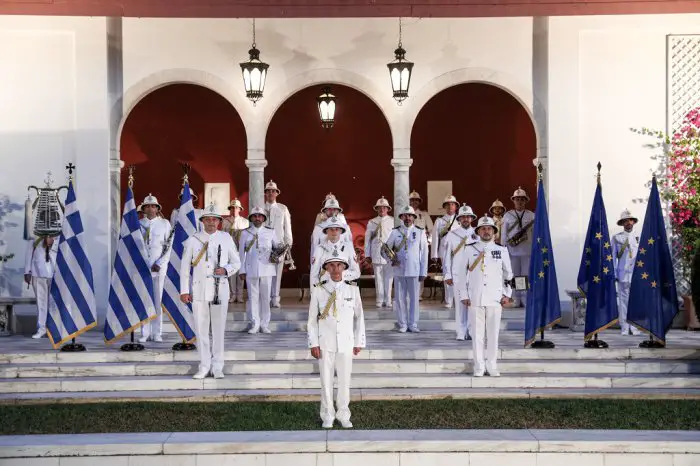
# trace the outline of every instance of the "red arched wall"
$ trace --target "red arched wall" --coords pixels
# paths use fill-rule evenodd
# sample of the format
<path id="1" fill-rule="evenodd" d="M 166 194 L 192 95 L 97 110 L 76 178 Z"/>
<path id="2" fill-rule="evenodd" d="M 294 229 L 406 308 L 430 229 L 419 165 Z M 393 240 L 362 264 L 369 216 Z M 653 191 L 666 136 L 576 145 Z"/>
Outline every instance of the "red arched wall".
<path id="1" fill-rule="evenodd" d="M 327 193 L 332 192 L 336 195 L 351 227 L 356 245 L 363 245 L 366 222 L 375 215 L 372 207 L 382 194 L 393 204 L 393 191 L 392 142 L 390 128 L 381 110 L 365 95 L 349 87 L 334 85 L 331 92 L 337 97 L 336 124 L 330 131 L 321 128 L 316 99 L 321 93 L 321 85 L 304 89 L 291 96 L 276 112 L 270 124 L 266 138 L 266 157 L 269 163 L 265 170 L 266 181 L 271 179 L 278 183 L 281 193 L 277 201 L 288 206 L 291 212 L 294 241 L 293 254 L 297 267 L 296 273 L 286 273 L 283 286 L 290 287 L 296 286 L 298 274 L 309 272 L 310 238 L 316 216 Z"/>
<path id="2" fill-rule="evenodd" d="M 121 136 L 121 158 L 127 166 L 132 164 L 136 165 L 135 178 L 135 193 L 137 204 L 150 192 L 157 196 L 162 205 L 165 217 L 169 220 L 172 209 L 179 205 L 178 196 L 182 181 L 180 162 L 188 162 L 192 167 L 189 178 L 191 186 L 199 197 L 199 208 L 204 206 L 204 182 L 229 182 L 231 189 L 230 196 L 240 198 L 245 207 L 248 203 L 248 170 L 245 165 L 246 153 L 246 136 L 243 124 L 236 110 L 220 95 L 203 87 L 187 84 L 173 84 L 153 91 L 141 100 L 127 117 Z M 125 195 L 128 175 L 127 170 L 122 170 L 122 199 Z"/>
<path id="3" fill-rule="evenodd" d="M 532 122 L 525 108 L 510 94 L 494 86 L 477 83 L 469 83 L 455 86 L 442 91 L 427 102 L 418 115 L 411 134 L 411 153 L 413 164 L 410 170 L 411 189 L 415 189 L 426 199 L 428 181 L 452 180 L 454 194 L 460 203 L 467 202 L 479 217 L 486 213 L 492 202 L 498 197 L 509 209 L 513 207 L 509 197 L 518 186 L 522 186 L 532 198 L 528 206 L 534 210 L 536 194 L 536 173 L 532 161 L 536 156 L 536 136 Z"/>

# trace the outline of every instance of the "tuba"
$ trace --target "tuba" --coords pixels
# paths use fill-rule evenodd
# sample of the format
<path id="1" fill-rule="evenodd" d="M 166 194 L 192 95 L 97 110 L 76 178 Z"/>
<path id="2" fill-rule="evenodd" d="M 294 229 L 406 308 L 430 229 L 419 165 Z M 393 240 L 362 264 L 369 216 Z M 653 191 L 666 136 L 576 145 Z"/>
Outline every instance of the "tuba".
<path id="1" fill-rule="evenodd" d="M 395 251 L 385 243 L 383 241 L 381 248 L 381 254 L 386 260 L 390 261 L 392 265 L 398 265 L 399 262 L 398 257 Z"/>

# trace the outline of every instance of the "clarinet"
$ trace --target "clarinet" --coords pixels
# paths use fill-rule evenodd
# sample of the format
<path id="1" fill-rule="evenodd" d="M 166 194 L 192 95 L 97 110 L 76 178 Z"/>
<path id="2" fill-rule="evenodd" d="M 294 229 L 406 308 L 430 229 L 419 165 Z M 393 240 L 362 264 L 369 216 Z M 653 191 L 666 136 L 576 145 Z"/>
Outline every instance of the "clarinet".
<path id="1" fill-rule="evenodd" d="M 215 292 L 212 304 L 217 305 L 222 304 L 220 303 L 219 294 L 219 289 L 220 277 L 216 276 L 215 281 Z M 218 246 L 217 255 L 217 259 L 216 266 L 215 270 L 220 267 L 221 253 L 221 245 Z"/>

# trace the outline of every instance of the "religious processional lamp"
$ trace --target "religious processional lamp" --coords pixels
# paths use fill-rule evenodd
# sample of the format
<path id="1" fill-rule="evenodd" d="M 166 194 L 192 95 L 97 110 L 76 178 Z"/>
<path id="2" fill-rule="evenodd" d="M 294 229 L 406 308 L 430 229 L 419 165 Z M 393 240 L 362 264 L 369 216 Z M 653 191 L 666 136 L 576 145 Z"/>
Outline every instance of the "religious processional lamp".
<path id="1" fill-rule="evenodd" d="M 324 86 L 322 90 L 323 93 L 317 98 L 319 113 L 321 121 L 321 126 L 325 129 L 329 129 L 333 127 L 336 107 L 336 97 L 331 92 L 330 86 Z"/>
<path id="2" fill-rule="evenodd" d="M 386 65 L 389 69 L 392 88 L 393 90 L 393 96 L 399 105 L 408 98 L 408 94 L 413 63 L 405 59 L 406 50 L 402 46 L 402 19 L 399 17 L 399 36 L 398 47 L 394 50 L 395 60 Z"/>
<path id="3" fill-rule="evenodd" d="M 253 19 L 253 35 L 252 46 L 249 52 L 249 60 L 240 64 L 247 98 L 252 101 L 254 106 L 262 98 L 266 79 L 267 72 L 269 65 L 259 60 L 260 52 L 256 47 L 255 36 L 255 19 Z"/>

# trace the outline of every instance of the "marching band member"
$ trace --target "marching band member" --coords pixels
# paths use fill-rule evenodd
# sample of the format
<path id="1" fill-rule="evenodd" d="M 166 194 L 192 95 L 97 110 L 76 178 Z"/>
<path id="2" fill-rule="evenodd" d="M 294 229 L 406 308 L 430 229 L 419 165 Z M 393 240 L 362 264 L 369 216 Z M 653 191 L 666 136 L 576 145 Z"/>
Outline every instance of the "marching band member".
<path id="1" fill-rule="evenodd" d="M 639 246 L 639 237 L 633 234 L 634 226 L 639 220 L 631 214 L 629 210 L 625 209 L 621 214 L 617 224 L 625 229 L 612 237 L 612 245 L 613 257 L 615 265 L 615 273 L 617 284 L 619 319 L 622 335 L 629 335 L 630 331 L 634 335 L 639 335 L 640 331 L 635 326 L 630 326 L 627 322 L 627 316 L 629 297 L 631 282 L 635 264 L 635 260 Z"/>
<path id="2" fill-rule="evenodd" d="M 492 204 L 489 211 L 499 232 L 503 230 L 503 216 L 505 212 L 505 207 L 503 203 L 497 198 Z M 498 244 L 503 246 L 501 239 L 501 235 L 496 235 L 494 241 Z"/>
<path id="3" fill-rule="evenodd" d="M 409 195 L 409 205 L 414 208 L 417 216 L 415 223 L 417 227 L 423 228 L 426 233 L 429 247 L 431 246 L 432 240 L 433 222 L 428 212 L 423 212 L 419 207 L 422 201 L 419 193 L 414 190 Z M 423 297 L 423 292 L 425 281 L 420 283 L 419 292 L 419 301 L 422 301 Z"/>
<path id="4" fill-rule="evenodd" d="M 466 264 L 469 254 L 469 250 L 466 246 L 477 242 L 478 238 L 471 224 L 476 218 L 470 206 L 463 204 L 457 214 L 457 220 L 460 224 L 461 228 L 450 231 L 445 238 L 446 249 L 444 262 L 445 276 L 445 283 L 457 289 L 463 287 L 467 279 L 467 268 Z M 467 306 L 460 300 L 456 298 L 455 303 L 456 339 L 460 341 L 471 339 L 468 332 L 469 328 L 468 311 Z"/>
<path id="5" fill-rule="evenodd" d="M 501 244 L 507 247 L 512 263 L 512 271 L 515 276 L 527 276 L 529 271 L 532 237 L 529 231 L 534 225 L 535 214 L 532 211 L 525 209 L 525 205 L 530 199 L 525 190 L 520 187 L 514 191 L 514 193 L 511 199 L 514 204 L 514 209 L 510 210 L 504 215 L 503 222 L 503 228 L 501 231 Z M 514 305 L 519 306 L 524 305 L 524 296 L 526 292 L 520 291 L 515 292 Z"/>
<path id="6" fill-rule="evenodd" d="M 190 189 L 189 189 L 193 204 L 194 210 L 194 214 L 197 227 L 197 231 L 203 231 L 203 225 L 200 219 L 204 211 L 203 209 L 196 208 L 196 202 L 198 197 L 191 187 Z M 179 207 L 180 202 L 178 202 L 178 207 L 174 209 L 171 214 L 170 221 L 172 228 L 174 228 L 178 217 Z M 181 201 L 182 196 L 184 192 L 184 187 L 182 187 L 180 193 L 178 196 L 178 200 Z"/>
<path id="7" fill-rule="evenodd" d="M 374 209 L 379 215 L 368 222 L 365 235 L 365 257 L 367 262 L 371 263 L 374 272 L 374 276 L 376 295 L 376 307 L 391 307 L 391 293 L 393 274 L 391 263 L 383 257 L 381 251 L 386 239 L 388 239 L 395 224 L 394 218 L 388 215 L 391 208 L 388 201 L 382 196 L 375 204 Z"/>
<path id="8" fill-rule="evenodd" d="M 321 225 L 323 231 L 326 235 L 326 240 L 319 244 L 315 250 L 310 272 L 310 285 L 313 286 L 320 281 L 325 273 L 322 264 L 330 257 L 342 257 L 346 260 L 348 267 L 343 273 L 344 280 L 353 281 L 360 277 L 360 269 L 355 257 L 355 252 L 352 244 L 342 239 L 342 236 L 346 229 L 346 225 L 333 216 Z"/>
<path id="9" fill-rule="evenodd" d="M 318 225 L 324 222 L 334 215 L 327 216 L 324 210 L 324 206 L 329 199 L 333 199 L 337 200 L 336 196 L 330 192 L 324 197 L 324 201 L 320 204 L 322 205 L 322 209 L 317 215 L 315 221 L 314 226 Z M 341 212 L 334 216 L 342 222 L 346 222 L 345 217 Z"/>
<path id="10" fill-rule="evenodd" d="M 289 211 L 286 205 L 277 203 L 276 199 L 281 192 L 274 181 L 269 181 L 265 186 L 265 209 L 267 217 L 266 221 L 266 225 L 274 230 L 277 242 L 286 245 L 291 249 L 293 242 L 291 226 L 291 219 Z M 280 293 L 281 283 L 284 265 L 284 257 L 281 257 L 278 263 L 274 264 L 275 268 L 275 273 L 272 279 L 270 294 L 271 294 L 271 301 L 270 306 L 276 308 L 280 308 Z"/>
<path id="11" fill-rule="evenodd" d="M 231 214 L 223 220 L 222 230 L 230 234 L 232 237 L 236 246 L 239 244 L 242 231 L 249 228 L 250 224 L 249 220 L 240 214 L 244 210 L 240 201 L 236 198 L 230 202 L 228 209 Z M 236 272 L 229 280 L 230 288 L 230 298 L 229 302 L 233 303 L 237 302 L 242 303 L 244 302 L 243 296 L 244 282 Z"/>
<path id="12" fill-rule="evenodd" d="M 353 355 L 357 355 L 366 346 L 365 327 L 362 303 L 359 288 L 343 280 L 343 272 L 348 266 L 344 256 L 326 258 L 323 264 L 329 278 L 320 282 L 312 288 L 307 327 L 309 348 L 313 357 L 319 360 L 321 384 L 321 397 L 320 416 L 322 420 L 322 428 L 331 429 L 336 418 L 344 428 L 351 428 L 349 405 Z M 333 408 L 333 373 L 337 371 L 337 409 Z"/>
<path id="13" fill-rule="evenodd" d="M 322 209 L 320 212 L 328 218 L 335 218 L 346 225 L 346 229 L 342 236 L 342 239 L 352 244 L 352 234 L 345 218 L 343 211 L 334 195 L 333 197 L 326 200 Z M 315 226 L 312 233 L 310 257 L 313 260 L 315 249 L 325 238 L 321 224 Z"/>
<path id="14" fill-rule="evenodd" d="M 403 224 L 393 229 L 386 243 L 388 247 L 383 249 L 386 255 L 388 250 L 393 252 L 389 258 L 394 268 L 393 272 L 394 280 L 394 298 L 399 332 L 404 333 L 408 330 L 412 332 L 418 332 L 419 310 L 418 296 L 419 282 L 423 281 L 427 275 L 428 255 L 427 237 L 422 229 L 414 225 L 416 214 L 412 207 L 407 206 L 402 211 L 399 217 Z"/>
<path id="15" fill-rule="evenodd" d="M 58 242 L 53 236 L 39 236 L 38 238 L 27 241 L 27 248 L 25 259 L 24 280 L 26 284 L 32 286 L 36 297 L 38 314 L 37 323 L 37 331 L 31 338 L 39 339 L 47 335 L 46 325 L 49 307 L 54 305 L 50 295 L 50 288 L 56 264 L 56 260 L 58 249 Z"/>
<path id="16" fill-rule="evenodd" d="M 490 376 L 496 377 L 500 375 L 497 366 L 498 344 L 502 306 L 509 302 L 512 291 L 510 285 L 505 283 L 514 277 L 507 248 L 497 245 L 493 240 L 498 231 L 492 219 L 485 214 L 479 221 L 475 231 L 480 240 L 467 246 L 467 280 L 457 289 L 458 297 L 468 307 L 470 328 L 473 344 L 473 376 L 482 377 L 486 370 Z M 484 337 L 485 333 L 487 341 L 486 355 L 484 359 Z"/>
<path id="17" fill-rule="evenodd" d="M 444 263 L 445 245 L 444 240 L 446 236 L 451 230 L 459 228 L 459 224 L 456 219 L 456 215 L 459 204 L 453 195 L 448 195 L 444 200 L 442 207 L 447 212 L 443 216 L 437 219 L 433 229 L 431 245 L 431 258 L 435 263 L 439 258 L 443 263 L 443 275 L 445 274 Z M 444 286 L 445 308 L 452 308 L 454 296 L 453 287 L 449 285 L 445 282 Z"/>

